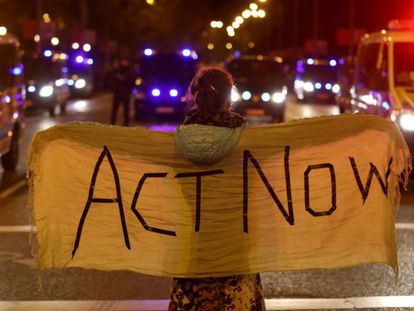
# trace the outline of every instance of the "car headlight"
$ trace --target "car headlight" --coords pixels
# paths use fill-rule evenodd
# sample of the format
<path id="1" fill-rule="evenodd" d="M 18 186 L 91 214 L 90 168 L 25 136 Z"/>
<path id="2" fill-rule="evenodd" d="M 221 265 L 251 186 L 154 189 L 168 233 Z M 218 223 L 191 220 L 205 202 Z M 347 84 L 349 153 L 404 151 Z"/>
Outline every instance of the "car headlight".
<path id="1" fill-rule="evenodd" d="M 52 96 L 53 92 L 54 91 L 52 86 L 51 85 L 47 85 L 45 86 L 44 86 L 40 89 L 39 94 L 42 97 L 48 97 Z"/>
<path id="2" fill-rule="evenodd" d="M 402 129 L 408 131 L 414 131 L 414 112 L 407 111 L 409 112 L 403 112 L 401 113 L 399 121 Z"/>
<path id="3" fill-rule="evenodd" d="M 266 102 L 270 101 L 271 97 L 270 93 L 266 92 L 265 92 L 261 94 L 261 99 L 265 102 Z"/>
<path id="4" fill-rule="evenodd" d="M 272 101 L 275 103 L 279 104 L 283 103 L 286 99 L 286 93 L 282 91 L 283 92 L 276 92 L 272 94 Z"/>
<path id="5" fill-rule="evenodd" d="M 313 92 L 314 90 L 314 86 L 312 82 L 305 82 L 303 86 L 304 90 L 307 92 Z"/>
<path id="6" fill-rule="evenodd" d="M 244 91 L 242 94 L 242 99 L 247 101 L 248 100 L 252 99 L 251 98 L 251 92 L 247 91 Z"/>
<path id="7" fill-rule="evenodd" d="M 340 87 L 338 84 L 334 84 L 332 88 L 332 92 L 336 94 L 337 93 L 339 93 L 341 88 Z"/>
<path id="8" fill-rule="evenodd" d="M 85 79 L 78 79 L 77 81 L 76 79 L 75 85 L 74 85 L 76 89 L 80 89 L 85 87 L 86 86 L 86 82 Z"/>
<path id="9" fill-rule="evenodd" d="M 34 93 L 36 91 L 36 87 L 34 85 L 30 85 L 27 87 L 27 91 L 30 93 Z"/>
<path id="10" fill-rule="evenodd" d="M 231 91 L 231 100 L 232 102 L 236 102 L 240 101 L 241 97 L 239 92 L 236 87 L 233 87 Z"/>

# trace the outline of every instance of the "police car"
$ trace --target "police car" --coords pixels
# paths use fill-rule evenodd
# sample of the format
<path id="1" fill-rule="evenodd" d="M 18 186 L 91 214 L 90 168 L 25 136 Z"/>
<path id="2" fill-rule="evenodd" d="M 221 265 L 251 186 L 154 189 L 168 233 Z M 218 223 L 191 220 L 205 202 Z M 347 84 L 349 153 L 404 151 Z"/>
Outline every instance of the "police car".
<path id="1" fill-rule="evenodd" d="M 335 97 L 340 91 L 340 86 L 338 83 L 338 65 L 343 61 L 338 59 L 323 59 L 307 58 L 298 60 L 296 66 L 296 71 L 294 83 L 294 92 L 299 102 L 316 102 L 335 103 Z"/>
<path id="2" fill-rule="evenodd" d="M 143 54 L 139 60 L 139 66 L 133 92 L 135 111 L 137 121 L 152 119 L 182 119 L 186 101 L 186 90 L 197 70 L 198 56 L 196 52 L 190 49 L 186 48 L 180 51 L 166 52 L 159 52 L 149 48 L 143 50 Z"/>

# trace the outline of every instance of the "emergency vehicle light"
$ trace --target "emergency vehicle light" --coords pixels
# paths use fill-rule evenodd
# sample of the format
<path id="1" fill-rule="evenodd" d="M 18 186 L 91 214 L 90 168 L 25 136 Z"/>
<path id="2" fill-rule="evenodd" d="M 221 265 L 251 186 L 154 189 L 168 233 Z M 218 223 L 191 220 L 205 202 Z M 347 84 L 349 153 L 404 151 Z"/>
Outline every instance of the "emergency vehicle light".
<path id="1" fill-rule="evenodd" d="M 414 30 L 414 20 L 405 20 L 393 19 L 395 20 L 391 20 L 388 24 L 388 29 L 393 30 Z"/>

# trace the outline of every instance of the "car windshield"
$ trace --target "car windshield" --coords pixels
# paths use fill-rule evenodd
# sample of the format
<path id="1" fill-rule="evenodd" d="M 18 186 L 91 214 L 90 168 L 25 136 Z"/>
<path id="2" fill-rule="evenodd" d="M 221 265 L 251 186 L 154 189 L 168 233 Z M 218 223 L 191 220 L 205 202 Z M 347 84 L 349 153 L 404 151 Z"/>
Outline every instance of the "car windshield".
<path id="1" fill-rule="evenodd" d="M 394 61 L 395 83 L 396 86 L 414 86 L 414 42 L 394 42 Z"/>
<path id="2" fill-rule="evenodd" d="M 140 63 L 140 75 L 151 78 L 167 77 L 182 78 L 191 78 L 194 74 L 196 70 L 196 61 L 189 57 L 185 57 L 181 55 L 177 54 L 160 54 L 143 58 Z"/>
<path id="3" fill-rule="evenodd" d="M 5 86 L 9 80 L 10 82 L 10 70 L 14 67 L 15 59 L 15 49 L 14 45 L 10 44 L 0 44 L 0 85 L 4 86 L 4 84 Z"/>
<path id="4" fill-rule="evenodd" d="M 273 61 L 247 60 L 233 60 L 228 64 L 227 68 L 229 72 L 233 75 L 234 79 L 239 81 L 244 79 L 266 81 L 284 81 L 284 74 L 283 65 Z"/>
<path id="5" fill-rule="evenodd" d="M 39 59 L 40 58 L 26 58 L 25 60 L 24 58 L 25 78 L 27 80 L 48 80 L 53 79 L 53 70 L 54 72 L 53 64 L 51 61 Z"/>
<path id="6" fill-rule="evenodd" d="M 300 71 L 303 80 L 317 81 L 318 80 L 330 82 L 336 82 L 337 80 L 337 71 L 336 67 L 334 67 L 327 65 L 305 65 L 303 68 L 303 72 L 301 73 Z"/>

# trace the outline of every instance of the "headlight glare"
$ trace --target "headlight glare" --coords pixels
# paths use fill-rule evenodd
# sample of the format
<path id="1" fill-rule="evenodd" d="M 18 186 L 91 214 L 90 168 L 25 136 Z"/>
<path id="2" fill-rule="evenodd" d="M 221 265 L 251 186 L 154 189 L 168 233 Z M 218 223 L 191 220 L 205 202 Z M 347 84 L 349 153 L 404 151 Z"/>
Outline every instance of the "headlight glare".
<path id="1" fill-rule="evenodd" d="M 231 100 L 232 102 L 236 102 L 240 101 L 241 97 L 239 92 L 238 91 L 236 87 L 233 87 L 231 91 Z"/>
<path id="2" fill-rule="evenodd" d="M 39 94 L 42 97 L 50 97 L 53 93 L 53 87 L 51 85 L 47 85 L 45 86 L 44 86 L 40 89 Z"/>
<path id="3" fill-rule="evenodd" d="M 251 93 L 248 91 L 244 91 L 242 94 L 242 95 L 243 100 L 247 100 L 246 101 L 251 99 Z"/>
<path id="4" fill-rule="evenodd" d="M 76 80 L 75 84 L 75 88 L 78 89 L 84 88 L 86 85 L 86 81 L 83 79 L 79 79 L 77 80 Z"/>
<path id="5" fill-rule="evenodd" d="M 261 99 L 265 102 L 266 102 L 270 101 L 271 97 L 271 96 L 268 92 L 264 92 L 263 94 L 262 92 Z"/>
<path id="6" fill-rule="evenodd" d="M 305 91 L 308 92 L 313 92 L 314 90 L 314 86 L 312 82 L 305 82 L 303 86 Z"/>
<path id="7" fill-rule="evenodd" d="M 412 112 L 403 112 L 400 117 L 400 124 L 403 130 L 410 131 L 414 131 L 414 113 Z"/>
<path id="8" fill-rule="evenodd" d="M 286 98 L 286 94 L 283 92 L 276 92 L 272 94 L 272 101 L 278 104 L 280 104 L 284 102 Z"/>

